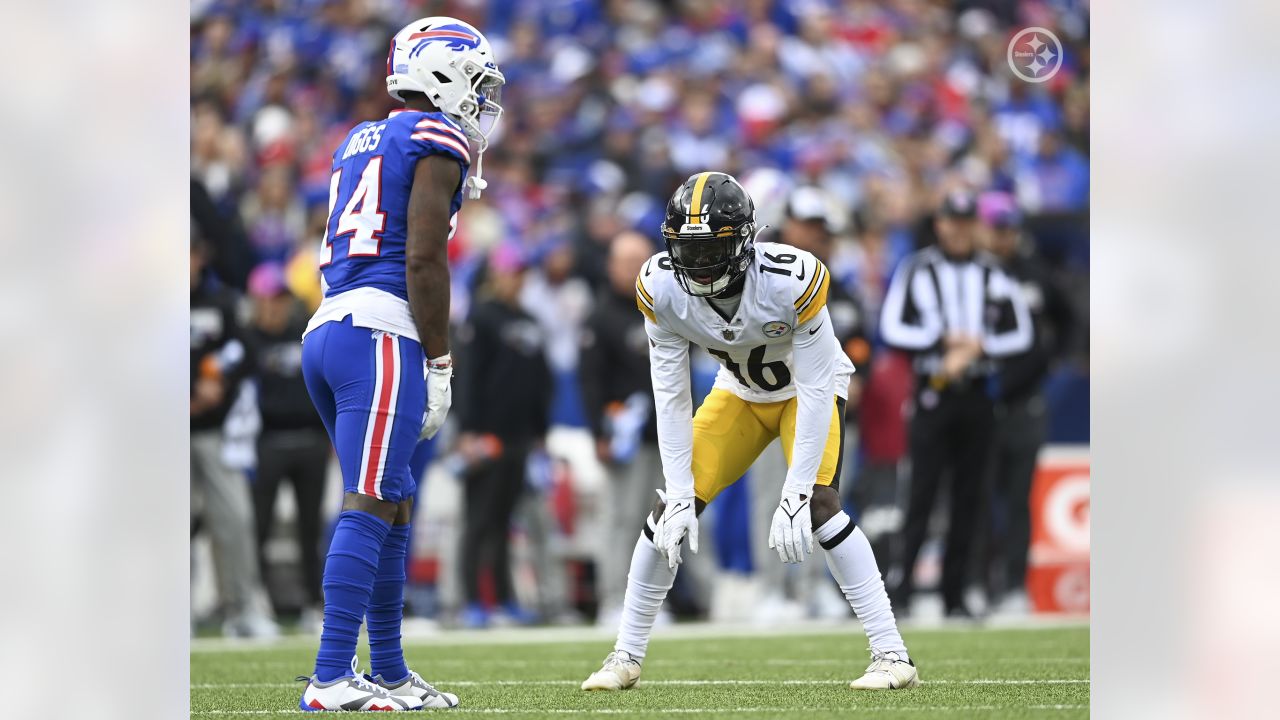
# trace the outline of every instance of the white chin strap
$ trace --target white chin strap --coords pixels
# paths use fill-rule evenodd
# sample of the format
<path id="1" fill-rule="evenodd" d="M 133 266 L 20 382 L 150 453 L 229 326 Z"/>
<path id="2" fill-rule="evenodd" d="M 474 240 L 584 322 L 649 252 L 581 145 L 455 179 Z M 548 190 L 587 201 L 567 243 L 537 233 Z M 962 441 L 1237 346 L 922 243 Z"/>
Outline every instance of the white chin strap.
<path id="1" fill-rule="evenodd" d="M 495 103 L 490 103 L 491 107 L 496 108 L 496 113 L 492 113 L 493 119 L 489 127 L 488 132 L 484 132 L 481 127 L 481 118 L 485 113 L 477 113 L 474 122 L 475 136 L 474 140 L 478 147 L 474 174 L 466 180 L 469 200 L 479 199 L 483 190 L 487 189 L 487 182 L 483 178 L 483 156 L 489 144 L 489 135 L 494 132 L 501 120 L 504 113 L 502 106 Z"/>
<path id="2" fill-rule="evenodd" d="M 479 118 L 477 116 L 475 124 L 475 137 L 471 139 L 478 144 L 474 174 L 468 177 L 465 184 L 468 190 L 468 198 L 473 200 L 480 198 L 482 191 L 487 188 L 487 182 L 483 178 L 483 156 L 489 144 L 488 135 L 480 131 Z M 502 115 L 501 107 L 499 106 L 499 111 L 493 123 L 490 127 L 490 133 L 495 128 Z"/>
<path id="3" fill-rule="evenodd" d="M 468 190 L 468 198 L 474 200 L 480 198 L 482 193 L 487 187 L 487 181 L 483 180 L 482 173 L 483 157 L 484 149 L 478 151 L 474 174 L 467 178 L 465 184 Z"/>

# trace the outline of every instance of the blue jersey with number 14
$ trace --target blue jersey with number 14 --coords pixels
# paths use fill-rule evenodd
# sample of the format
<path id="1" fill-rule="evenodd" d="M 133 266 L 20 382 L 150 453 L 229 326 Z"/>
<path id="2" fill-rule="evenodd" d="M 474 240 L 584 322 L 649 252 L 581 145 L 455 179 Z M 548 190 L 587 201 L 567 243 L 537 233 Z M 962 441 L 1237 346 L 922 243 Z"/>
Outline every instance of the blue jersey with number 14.
<path id="1" fill-rule="evenodd" d="M 408 205 L 417 161 L 433 153 L 453 158 L 460 164 L 464 177 L 470 165 L 468 146 L 463 130 L 443 113 L 395 110 L 387 119 L 362 123 L 351 130 L 333 155 L 328 224 L 319 257 L 327 297 L 358 288 L 374 288 L 390 293 L 407 302 L 406 257 Z M 456 215 L 462 203 L 461 181 L 451 202 L 450 237 L 456 227 Z"/>

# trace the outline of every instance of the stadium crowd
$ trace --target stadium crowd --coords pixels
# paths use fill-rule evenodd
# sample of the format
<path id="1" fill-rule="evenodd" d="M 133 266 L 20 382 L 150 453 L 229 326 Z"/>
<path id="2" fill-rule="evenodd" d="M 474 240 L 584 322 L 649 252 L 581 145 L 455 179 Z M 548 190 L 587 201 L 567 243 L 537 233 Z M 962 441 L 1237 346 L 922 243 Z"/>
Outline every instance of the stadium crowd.
<path id="1" fill-rule="evenodd" d="M 850 403 L 851 450 L 842 483 L 878 553 L 888 553 L 902 522 L 895 486 L 904 478 L 911 376 L 906 357 L 883 346 L 877 330 L 879 311 L 898 261 L 934 241 L 934 218 L 947 194 L 961 189 L 979 197 L 978 222 L 991 242 L 1009 229 L 1081 317 L 1088 291 L 1089 103 L 1088 3 L 1084 0 L 671 0 L 436 2 L 408 0 L 196 0 L 192 10 L 191 49 L 193 533 L 207 527 L 214 542 L 226 633 L 272 634 L 271 603 L 252 596 L 281 476 L 299 488 L 302 608 L 317 605 L 322 472 L 312 462 L 320 429 L 290 382 L 292 334 L 320 298 L 316 256 L 326 223 L 331 153 L 354 123 L 384 117 L 397 105 L 384 89 L 387 39 L 409 19 L 436 14 L 457 16 L 485 30 L 506 77 L 503 121 L 483 163 L 489 190 L 464 205 L 450 249 L 453 317 L 464 349 L 502 322 L 528 322 L 540 328 L 547 397 L 521 396 L 523 410 L 542 413 L 547 427 L 587 437 L 593 454 L 558 457 L 538 422 L 508 428 L 508 412 L 500 387 L 481 387 L 461 354 L 458 393 L 456 426 L 434 453 L 450 475 L 505 491 L 506 471 L 546 500 L 531 523 L 573 525 L 559 514 L 558 482 L 630 463 L 636 450 L 616 447 L 616 427 L 628 425 L 627 391 L 608 399 L 579 361 L 598 334 L 592 315 L 614 289 L 615 238 L 634 251 L 637 234 L 661 250 L 657 229 L 667 197 L 689 174 L 710 168 L 735 174 L 754 195 L 762 226 L 812 222 L 824 239 L 831 274 L 856 304 L 867 349 L 858 362 L 862 393 Z M 484 626 L 495 612 L 519 622 L 572 617 L 584 605 L 580 592 L 559 589 L 535 611 L 519 606 L 505 580 L 485 584 L 478 563 L 507 576 L 508 552 L 494 548 L 466 560 L 464 623 Z M 1055 345 L 1047 391 L 1049 440 L 1087 443 L 1087 333 L 1076 330 Z M 1012 34 L 1030 25 L 1046 28 L 1062 39 L 1064 65 L 1049 82 L 1032 84 L 1013 77 L 1005 57 Z M 511 523 L 513 505 L 468 489 L 467 537 L 479 538 L 485 521 Z M 534 543 L 532 562 L 539 576 L 565 579 L 562 558 Z M 732 561 L 731 534 L 718 528 L 704 543 L 725 567 L 752 568 Z M 522 455 L 486 468 L 503 451 L 489 440 L 503 433 Z M 235 453 L 209 439 L 219 432 L 257 452 Z M 706 611 L 706 591 L 688 591 L 694 611 Z M 598 587 L 617 587 L 597 569 Z"/>

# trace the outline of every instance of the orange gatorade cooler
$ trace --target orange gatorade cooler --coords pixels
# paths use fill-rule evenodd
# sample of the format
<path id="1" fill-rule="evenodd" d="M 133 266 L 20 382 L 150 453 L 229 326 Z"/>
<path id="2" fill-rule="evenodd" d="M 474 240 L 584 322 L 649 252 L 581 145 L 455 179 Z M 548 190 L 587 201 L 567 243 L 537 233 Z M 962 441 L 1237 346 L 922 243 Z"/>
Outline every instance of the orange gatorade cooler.
<path id="1" fill-rule="evenodd" d="M 1088 613 L 1090 584 L 1089 550 L 1090 546 L 1090 468 L 1088 450 L 1049 446 L 1043 451 L 1033 481 L 1030 497 L 1031 539 L 1027 577 L 1027 588 L 1032 610 L 1044 613 Z"/>

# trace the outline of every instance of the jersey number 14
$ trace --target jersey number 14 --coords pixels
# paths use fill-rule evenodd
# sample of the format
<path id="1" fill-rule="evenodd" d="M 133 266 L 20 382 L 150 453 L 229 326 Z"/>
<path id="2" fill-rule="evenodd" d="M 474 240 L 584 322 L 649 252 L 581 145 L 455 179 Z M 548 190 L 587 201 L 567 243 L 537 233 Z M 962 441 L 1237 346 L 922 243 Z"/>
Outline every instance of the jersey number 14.
<path id="1" fill-rule="evenodd" d="M 334 240 L 349 235 L 347 257 L 375 257 L 379 255 L 382 236 L 386 223 L 386 214 L 380 207 L 383 156 L 372 156 L 366 165 L 356 186 L 337 221 L 332 237 L 326 232 L 320 252 L 320 266 L 324 267 L 332 261 Z M 342 173 L 341 167 L 331 177 L 329 200 L 329 216 L 331 221 L 337 203 Z"/>

